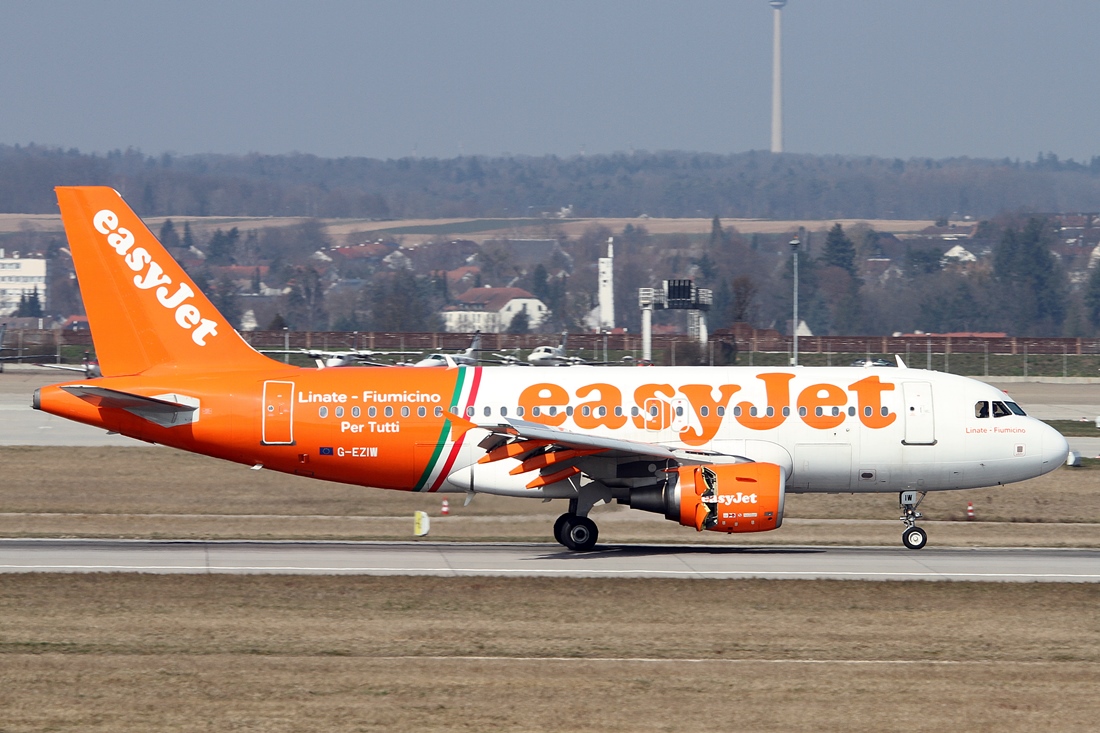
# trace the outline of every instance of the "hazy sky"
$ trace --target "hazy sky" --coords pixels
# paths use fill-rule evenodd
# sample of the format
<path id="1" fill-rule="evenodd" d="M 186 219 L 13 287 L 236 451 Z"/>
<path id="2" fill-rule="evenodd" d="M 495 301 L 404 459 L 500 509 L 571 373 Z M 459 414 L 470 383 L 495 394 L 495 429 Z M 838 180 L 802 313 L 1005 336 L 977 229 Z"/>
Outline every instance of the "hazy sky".
<path id="1" fill-rule="evenodd" d="M 372 157 L 601 153 L 634 149 L 738 152 L 770 146 L 771 10 L 766 0 L 363 0 L 359 2 L 157 2 L 0 0 L 0 143 L 40 143 L 100 152 L 133 146 L 147 153 L 291 153 Z M 792 0 L 784 11 L 785 148 L 791 152 L 947 157 L 958 155 L 1033 159 L 1041 151 L 1086 160 L 1100 151 L 1100 2 L 1093 0 Z"/>

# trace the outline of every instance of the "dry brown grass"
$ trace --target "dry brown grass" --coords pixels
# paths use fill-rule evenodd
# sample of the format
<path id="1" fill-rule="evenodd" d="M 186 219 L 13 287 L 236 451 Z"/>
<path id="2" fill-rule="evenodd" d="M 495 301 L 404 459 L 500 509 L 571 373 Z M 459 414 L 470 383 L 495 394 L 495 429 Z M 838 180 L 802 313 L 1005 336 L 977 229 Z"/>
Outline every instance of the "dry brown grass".
<path id="1" fill-rule="evenodd" d="M 1100 623 L 1094 611 L 1100 592 L 1094 585 L 537 579 L 87 575 L 11 575 L 0 577 L 0 731 L 299 730 L 343 731 L 486 730 L 662 731 L 667 730 L 967 731 L 1094 730 L 1100 704 L 1094 690 L 1100 663 Z"/>
<path id="2" fill-rule="evenodd" d="M 410 537 L 412 512 L 419 509 L 434 514 L 433 539 L 550 541 L 549 525 L 565 504 L 480 495 L 466 508 L 463 495 L 439 495 L 386 491 L 323 482 L 246 467 L 164 448 L 76 448 L 0 447 L 4 478 L 0 491 L 0 536 L 74 536 L 214 538 L 292 538 L 391 539 Z M 930 494 L 922 506 L 935 544 L 1100 546 L 1100 533 L 1093 524 L 1100 523 L 1100 471 L 1061 470 L 1032 481 L 997 489 Z M 901 530 L 894 494 L 886 495 L 791 495 L 788 500 L 788 521 L 779 532 L 738 536 L 737 543 L 896 544 Z M 605 542 L 730 542 L 729 538 L 708 533 L 698 534 L 654 515 L 613 506 L 595 510 Z M 973 501 L 980 522 L 965 522 L 966 501 Z M 442 497 L 450 500 L 451 517 L 439 518 Z"/>

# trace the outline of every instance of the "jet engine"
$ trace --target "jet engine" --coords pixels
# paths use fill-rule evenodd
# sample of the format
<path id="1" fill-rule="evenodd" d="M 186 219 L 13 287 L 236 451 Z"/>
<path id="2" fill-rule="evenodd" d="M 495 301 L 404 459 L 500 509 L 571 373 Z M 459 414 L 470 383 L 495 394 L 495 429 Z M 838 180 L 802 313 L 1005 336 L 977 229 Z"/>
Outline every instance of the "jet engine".
<path id="1" fill-rule="evenodd" d="M 671 472 L 668 480 L 664 485 L 632 489 L 626 502 L 633 508 L 664 514 L 666 518 L 697 529 L 731 533 L 767 531 L 781 526 L 785 494 L 785 483 L 781 468 L 777 464 L 763 463 L 728 464 L 680 467 Z"/>

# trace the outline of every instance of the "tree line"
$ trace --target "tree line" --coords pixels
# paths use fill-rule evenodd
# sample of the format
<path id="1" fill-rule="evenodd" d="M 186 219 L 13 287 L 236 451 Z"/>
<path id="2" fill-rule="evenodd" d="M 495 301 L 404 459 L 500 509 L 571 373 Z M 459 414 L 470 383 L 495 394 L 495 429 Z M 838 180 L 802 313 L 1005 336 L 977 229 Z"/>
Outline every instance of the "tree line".
<path id="1" fill-rule="evenodd" d="M 1093 210 L 1100 195 L 1100 155 L 1084 163 L 1040 153 L 1034 161 L 955 158 L 942 160 L 784 154 L 755 151 L 726 155 L 684 152 L 666 152 L 576 156 L 417 158 L 388 159 L 348 158 L 327 159 L 309 155 L 146 155 L 134 149 L 101 155 L 35 145 L 0 145 L 0 213 L 55 213 L 54 185 L 112 185 L 142 216 L 298 216 L 332 218 L 487 217 L 539 217 L 570 205 L 576 217 L 687 217 L 710 216 L 785 219 L 875 218 L 930 219 L 956 214 L 985 219 L 1006 211 L 1060 212 Z"/>

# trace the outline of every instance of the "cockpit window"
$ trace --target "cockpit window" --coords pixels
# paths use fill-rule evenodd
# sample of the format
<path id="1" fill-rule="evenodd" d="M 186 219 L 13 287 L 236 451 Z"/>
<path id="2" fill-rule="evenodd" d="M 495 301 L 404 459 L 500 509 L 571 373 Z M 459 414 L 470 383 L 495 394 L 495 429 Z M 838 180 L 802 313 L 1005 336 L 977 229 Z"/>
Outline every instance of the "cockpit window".
<path id="1" fill-rule="evenodd" d="M 1002 402 L 998 401 L 994 401 L 992 404 L 992 413 L 994 418 L 999 418 L 1008 416 L 1012 414 L 1006 405 Z"/>
<path id="2" fill-rule="evenodd" d="M 980 401 L 975 404 L 975 418 L 989 418 L 989 403 L 986 401 Z"/>
<path id="3" fill-rule="evenodd" d="M 1026 416 L 1025 412 L 1017 403 L 1011 402 L 1006 402 L 1007 407 L 1015 414 L 1021 416 Z"/>

